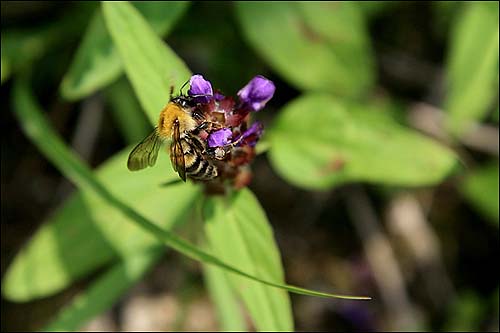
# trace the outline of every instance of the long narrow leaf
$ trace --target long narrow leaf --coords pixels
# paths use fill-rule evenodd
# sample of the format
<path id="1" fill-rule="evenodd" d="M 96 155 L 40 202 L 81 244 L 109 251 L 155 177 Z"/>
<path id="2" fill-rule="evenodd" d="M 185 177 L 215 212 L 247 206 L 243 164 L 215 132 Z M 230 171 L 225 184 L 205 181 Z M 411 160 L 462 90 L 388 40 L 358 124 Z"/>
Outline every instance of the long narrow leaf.
<path id="1" fill-rule="evenodd" d="M 150 233 L 160 241 L 177 251 L 193 259 L 206 263 L 212 264 L 231 272 L 265 284 L 299 294 L 315 296 L 364 300 L 371 298 L 362 296 L 350 296 L 319 292 L 267 280 L 253 275 L 239 269 L 200 249 L 172 233 L 158 226 L 119 199 L 106 188 L 83 162 L 68 149 L 61 139 L 53 130 L 43 115 L 39 107 L 30 93 L 26 81 L 18 80 L 14 86 L 15 114 L 25 133 L 31 140 L 60 171 L 79 188 L 92 191 L 146 231 Z"/>

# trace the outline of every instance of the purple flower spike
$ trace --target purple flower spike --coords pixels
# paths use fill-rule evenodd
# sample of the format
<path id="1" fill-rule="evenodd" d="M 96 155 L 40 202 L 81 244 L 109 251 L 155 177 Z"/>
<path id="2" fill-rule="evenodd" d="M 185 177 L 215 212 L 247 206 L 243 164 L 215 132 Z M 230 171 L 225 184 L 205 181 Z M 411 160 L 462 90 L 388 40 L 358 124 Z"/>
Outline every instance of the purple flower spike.
<path id="1" fill-rule="evenodd" d="M 249 108 L 254 111 L 258 111 L 262 109 L 269 100 L 273 97 L 275 90 L 275 86 L 273 82 L 269 80 L 264 77 L 259 75 L 255 77 L 244 87 L 237 93 L 242 103 Z"/>
<path id="2" fill-rule="evenodd" d="M 209 147 L 221 147 L 227 145 L 229 141 L 229 139 L 232 135 L 232 131 L 231 130 L 227 128 L 223 128 L 223 129 L 218 130 L 210 134 L 207 141 Z"/>
<path id="3" fill-rule="evenodd" d="M 190 88 L 187 94 L 191 96 L 196 96 L 195 100 L 200 103 L 205 103 L 209 102 L 213 95 L 212 86 L 210 82 L 204 79 L 202 75 L 193 75 L 190 80 Z M 197 96 L 202 95 L 204 96 Z"/>

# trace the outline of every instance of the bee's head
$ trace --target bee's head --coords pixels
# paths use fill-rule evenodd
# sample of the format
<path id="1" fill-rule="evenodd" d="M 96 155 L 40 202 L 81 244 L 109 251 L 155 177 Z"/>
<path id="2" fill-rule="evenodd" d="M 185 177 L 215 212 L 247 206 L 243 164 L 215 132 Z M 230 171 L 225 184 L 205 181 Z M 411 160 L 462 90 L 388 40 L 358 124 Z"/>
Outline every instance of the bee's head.
<path id="1" fill-rule="evenodd" d="M 192 97 L 183 95 L 179 95 L 181 96 L 171 97 L 171 102 L 172 102 L 178 105 L 183 108 L 187 108 L 195 106 L 194 100 Z"/>
<path id="2" fill-rule="evenodd" d="M 177 104 L 183 108 L 195 107 L 198 102 L 198 98 L 201 97 L 207 97 L 212 95 L 199 94 L 197 95 L 192 95 L 186 94 L 182 91 L 189 81 L 188 81 L 180 88 L 179 95 L 175 96 L 176 97 L 173 96 L 174 88 L 175 87 L 171 86 L 170 93 L 170 101 Z"/>

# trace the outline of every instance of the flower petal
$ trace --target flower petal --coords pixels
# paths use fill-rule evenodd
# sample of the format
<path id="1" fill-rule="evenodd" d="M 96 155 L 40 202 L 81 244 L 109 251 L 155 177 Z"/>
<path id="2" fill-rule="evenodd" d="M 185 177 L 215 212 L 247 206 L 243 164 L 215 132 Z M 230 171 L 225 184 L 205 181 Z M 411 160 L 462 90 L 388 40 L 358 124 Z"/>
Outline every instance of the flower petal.
<path id="1" fill-rule="evenodd" d="M 192 76 L 190 80 L 190 88 L 187 95 L 194 96 L 196 101 L 200 103 L 206 103 L 210 100 L 213 95 L 213 91 L 212 86 L 210 82 L 204 79 L 202 75 L 197 74 Z"/>
<path id="2" fill-rule="evenodd" d="M 254 147 L 261 136 L 263 132 L 263 125 L 259 122 L 257 121 L 252 124 L 252 126 L 242 133 L 242 135 L 236 140 L 235 141 L 239 140 L 239 142 L 238 146 L 244 145 L 248 145 L 252 147 Z"/>
<path id="3" fill-rule="evenodd" d="M 227 128 L 222 128 L 224 129 L 221 129 L 211 133 L 208 138 L 207 142 L 209 147 L 219 147 L 227 145 L 229 141 L 229 139 L 232 135 L 232 131 L 231 130 Z"/>
<path id="4" fill-rule="evenodd" d="M 273 97 L 275 90 L 275 86 L 273 82 L 269 80 L 264 77 L 259 75 L 255 77 L 244 87 L 237 93 L 239 97 L 244 106 L 248 107 L 254 111 L 258 111 L 262 109 L 269 100 Z"/>

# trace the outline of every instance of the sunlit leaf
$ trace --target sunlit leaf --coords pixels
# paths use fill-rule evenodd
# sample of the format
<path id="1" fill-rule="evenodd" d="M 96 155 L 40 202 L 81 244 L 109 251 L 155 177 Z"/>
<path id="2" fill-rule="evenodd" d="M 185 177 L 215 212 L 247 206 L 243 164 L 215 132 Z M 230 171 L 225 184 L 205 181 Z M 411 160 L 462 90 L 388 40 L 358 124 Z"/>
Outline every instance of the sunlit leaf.
<path id="1" fill-rule="evenodd" d="M 272 230 L 258 201 L 248 189 L 242 189 L 228 198 L 218 197 L 211 198 L 206 202 L 204 212 L 205 230 L 209 245 L 215 255 L 228 263 L 236 266 L 254 275 L 267 280 L 284 283 L 284 276 L 279 251 L 275 243 Z M 285 291 L 269 287 L 233 274 L 228 274 L 228 278 L 241 296 L 256 326 L 259 331 L 293 331 L 293 319 L 289 297 Z"/>
<path id="2" fill-rule="evenodd" d="M 338 95 L 355 96 L 366 93 L 374 82 L 374 70 L 372 62 L 372 54 L 368 36 L 360 9 L 355 3 L 347 2 L 236 2 L 237 14 L 244 33 L 248 41 L 273 68 L 298 89 L 327 91 Z"/>
<path id="3" fill-rule="evenodd" d="M 123 66 L 115 46 L 112 41 L 105 25 L 101 10 L 97 10 L 77 51 L 74 60 L 64 78 L 61 87 L 61 92 L 65 98 L 72 100 L 79 99 L 88 95 L 107 85 L 119 77 L 123 72 Z M 178 20 L 186 10 L 189 2 L 178 2 L 174 1 L 164 2 L 134 2 L 135 6 L 148 22 L 156 33 L 162 36 L 167 35 Z"/>
<path id="4" fill-rule="evenodd" d="M 78 331 L 84 324 L 95 316 L 107 310 L 131 287 L 138 281 L 153 264 L 155 264 L 164 252 L 163 248 L 156 248 L 150 251 L 134 254 L 115 264 L 99 277 L 84 291 L 75 297 L 71 304 L 65 307 L 50 324 L 45 327 L 43 331 Z"/>
<path id="5" fill-rule="evenodd" d="M 269 156 L 273 166 L 280 175 L 295 185 L 313 189 L 326 189 L 345 182 L 360 181 L 406 186 L 430 185 L 441 181 L 448 175 L 456 163 L 454 153 L 434 141 L 410 129 L 403 127 L 385 115 L 383 111 L 370 104 L 363 105 L 346 102 L 328 95 L 318 94 L 311 94 L 294 100 L 283 108 L 275 121 L 274 126 L 268 129 L 266 134 L 271 144 Z"/>
<path id="6" fill-rule="evenodd" d="M 463 12 L 457 18 L 456 24 L 452 32 L 447 63 L 447 95 L 444 106 L 449 115 L 449 128 L 455 134 L 460 134 L 467 130 L 471 123 L 482 120 L 493 106 L 493 99 L 498 93 L 499 35 L 499 11 L 498 2 L 487 3 L 477 2 L 466 3 Z"/>
<path id="7" fill-rule="evenodd" d="M 171 86 L 179 89 L 190 77 L 191 73 L 184 63 L 156 34 L 151 27 L 131 4 L 123 2 L 105 2 L 102 6 L 107 27 L 116 46 L 127 75 L 135 91 L 142 106 L 152 123 L 156 123 L 160 112 L 169 99 Z"/>
<path id="8" fill-rule="evenodd" d="M 462 186 L 463 193 L 476 208 L 497 223 L 497 227 L 499 220 L 499 166 L 497 162 L 473 171 L 467 175 Z"/>
<path id="9" fill-rule="evenodd" d="M 212 265 L 204 265 L 204 275 L 208 292 L 216 308 L 219 323 L 221 331 L 245 331 L 246 327 L 236 295 L 235 291 L 231 288 L 225 271 Z"/>

